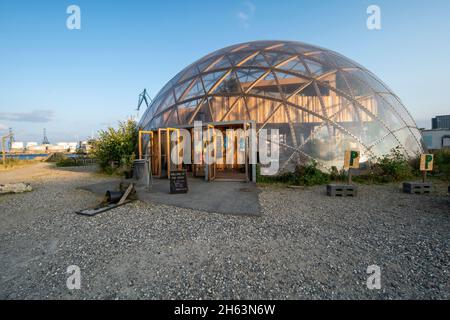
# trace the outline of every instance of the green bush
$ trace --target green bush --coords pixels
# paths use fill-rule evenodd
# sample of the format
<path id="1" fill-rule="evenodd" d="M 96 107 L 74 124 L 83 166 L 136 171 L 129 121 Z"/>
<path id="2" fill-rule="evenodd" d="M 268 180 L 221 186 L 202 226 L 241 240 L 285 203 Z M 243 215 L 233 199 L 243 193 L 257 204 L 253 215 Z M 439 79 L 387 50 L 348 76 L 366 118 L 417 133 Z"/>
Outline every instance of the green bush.
<path id="1" fill-rule="evenodd" d="M 435 153 L 434 165 L 434 169 L 433 172 L 446 180 L 450 180 L 450 150 L 442 150 Z"/>
<path id="2" fill-rule="evenodd" d="M 413 175 L 413 168 L 410 163 L 407 157 L 401 152 L 399 147 L 392 149 L 391 154 L 387 155 L 383 157 L 378 160 L 378 164 L 382 172 L 382 178 L 388 182 L 396 182 L 411 178 Z"/>
<path id="3" fill-rule="evenodd" d="M 120 122 L 118 130 L 111 127 L 99 133 L 99 137 L 93 142 L 92 149 L 92 153 L 97 159 L 100 166 L 103 171 L 110 174 L 118 172 L 123 172 L 131 169 L 132 164 L 135 158 L 135 153 L 137 149 L 138 137 L 138 130 L 137 123 L 133 120 L 130 119 L 125 122 Z"/>
<path id="4" fill-rule="evenodd" d="M 74 158 L 66 157 L 62 157 L 56 161 L 56 166 L 59 167 L 66 167 L 81 166 L 81 164 L 77 162 Z"/>
<path id="5" fill-rule="evenodd" d="M 399 147 L 391 149 L 391 153 L 379 158 L 376 163 L 371 165 L 367 173 L 362 175 L 356 176 L 352 179 L 356 182 L 365 183 L 383 183 L 398 182 L 410 179 L 416 175 L 417 173 L 413 166 L 415 160 L 408 159 L 401 151 Z"/>
<path id="6" fill-rule="evenodd" d="M 331 167 L 330 178 L 331 181 L 342 182 L 347 181 L 348 177 L 346 170 L 342 168 L 341 170 L 337 170 L 339 169 L 335 166 Z"/>
<path id="7" fill-rule="evenodd" d="M 317 167 L 317 162 L 313 161 L 304 165 L 300 165 L 296 167 L 294 172 L 290 173 L 290 172 L 275 176 L 260 176 L 260 166 L 257 167 L 257 183 L 263 183 L 273 184 L 275 183 L 292 185 L 299 186 L 309 186 L 327 184 L 330 180 L 330 175 L 321 171 Z"/>
<path id="8" fill-rule="evenodd" d="M 294 173 L 295 179 L 295 185 L 304 186 L 322 185 L 328 183 L 330 180 L 330 175 L 321 171 L 317 166 L 318 165 L 316 161 L 311 161 L 305 165 L 297 166 Z"/>

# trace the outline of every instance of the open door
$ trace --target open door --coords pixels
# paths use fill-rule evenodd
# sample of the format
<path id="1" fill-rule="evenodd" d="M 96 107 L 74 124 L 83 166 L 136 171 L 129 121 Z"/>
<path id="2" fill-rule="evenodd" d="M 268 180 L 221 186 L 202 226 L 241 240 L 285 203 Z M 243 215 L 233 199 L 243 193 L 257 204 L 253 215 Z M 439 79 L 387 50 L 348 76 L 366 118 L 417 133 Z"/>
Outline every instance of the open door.
<path id="1" fill-rule="evenodd" d="M 211 124 L 207 126 L 206 134 L 207 138 L 204 145 L 204 153 L 206 161 L 205 162 L 205 181 L 214 181 L 216 177 L 216 141 L 215 128 Z"/>

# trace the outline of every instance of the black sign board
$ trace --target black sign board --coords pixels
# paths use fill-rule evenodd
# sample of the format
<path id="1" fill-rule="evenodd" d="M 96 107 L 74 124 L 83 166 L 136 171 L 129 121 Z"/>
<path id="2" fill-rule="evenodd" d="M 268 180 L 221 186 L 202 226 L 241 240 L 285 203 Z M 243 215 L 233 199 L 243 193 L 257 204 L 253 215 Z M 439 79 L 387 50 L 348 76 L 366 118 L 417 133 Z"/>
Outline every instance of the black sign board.
<path id="1" fill-rule="evenodd" d="M 171 171 L 170 174 L 170 193 L 172 194 L 176 194 L 187 193 L 188 191 L 187 178 L 186 171 L 184 170 L 182 171 Z"/>

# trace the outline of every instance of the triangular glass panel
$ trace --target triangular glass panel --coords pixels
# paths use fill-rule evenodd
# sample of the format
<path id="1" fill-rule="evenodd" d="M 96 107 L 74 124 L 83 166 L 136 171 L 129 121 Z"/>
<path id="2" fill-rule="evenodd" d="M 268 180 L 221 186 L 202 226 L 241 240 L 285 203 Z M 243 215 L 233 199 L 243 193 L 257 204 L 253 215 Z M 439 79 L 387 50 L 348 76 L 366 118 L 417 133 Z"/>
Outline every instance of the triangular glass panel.
<path id="1" fill-rule="evenodd" d="M 155 115 L 169 108 L 175 104 L 175 100 L 171 91 L 170 90 L 167 94 L 167 95 L 160 105 L 159 106 L 155 113 Z"/>
<path id="2" fill-rule="evenodd" d="M 382 99 L 377 95 L 373 100 L 376 108 L 374 108 L 373 112 L 377 118 L 381 119 L 387 126 L 392 132 L 408 125 L 398 116 L 400 115 L 395 114 L 392 108 L 386 100 Z"/>
<path id="3" fill-rule="evenodd" d="M 189 87 L 188 92 L 184 95 L 183 100 L 192 99 L 190 98 L 196 97 L 200 97 L 205 95 L 205 94 L 202 83 L 200 77 L 198 77 L 194 84 Z"/>
<path id="4" fill-rule="evenodd" d="M 398 117 L 409 126 L 413 127 L 417 127 L 416 126 L 415 122 L 407 110 L 404 106 L 393 94 L 387 93 L 378 93 L 380 94 L 376 94 L 384 99 L 383 100 L 387 102 L 387 106 L 393 110 L 395 110 L 395 113 L 398 114 Z"/>
<path id="5" fill-rule="evenodd" d="M 272 72 L 270 72 L 265 78 L 257 82 L 257 84 L 253 86 L 249 93 L 263 97 L 268 97 L 280 100 L 284 99 L 283 98 L 278 85 L 277 81 L 274 76 Z"/>
<path id="6" fill-rule="evenodd" d="M 262 53 L 258 54 L 241 65 L 247 67 L 249 66 L 262 67 L 269 67 L 269 65 L 265 59 L 264 55 Z"/>
<path id="7" fill-rule="evenodd" d="M 264 71 L 260 69 L 239 69 L 235 71 L 241 85 L 243 91 L 244 91 L 249 87 L 257 80 L 266 73 Z"/>
<path id="8" fill-rule="evenodd" d="M 242 62 L 254 54 L 254 52 L 240 52 L 240 51 L 238 52 L 229 54 L 228 56 L 234 66 L 241 64 Z"/>
<path id="9" fill-rule="evenodd" d="M 168 110 L 168 114 L 169 113 L 165 122 L 165 125 L 168 126 L 176 126 L 179 124 L 178 120 L 178 116 L 177 107 L 175 107 L 169 112 Z"/>
<path id="10" fill-rule="evenodd" d="M 327 125 L 317 125 L 312 127 L 310 136 L 306 139 L 300 150 L 315 160 L 320 162 L 327 167 L 335 166 L 339 169 L 341 169 L 344 161 L 345 150 L 350 149 L 355 150 L 353 149 L 361 150 L 360 143 L 354 138 L 343 131 L 333 127 L 330 136 L 330 131 Z"/>
<path id="11" fill-rule="evenodd" d="M 189 67 L 188 68 L 181 78 L 180 78 L 178 82 L 182 82 L 195 76 L 198 74 L 197 66 L 195 65 L 193 65 Z"/>
<path id="12" fill-rule="evenodd" d="M 232 67 L 230 61 L 227 56 L 223 56 L 220 60 L 216 62 L 212 68 L 210 68 L 210 70 L 223 69 L 227 69 Z"/>
<path id="13" fill-rule="evenodd" d="M 156 117 L 150 122 L 149 128 L 154 129 L 159 128 L 163 126 L 163 122 L 164 120 L 163 115 L 160 115 Z"/>
<path id="14" fill-rule="evenodd" d="M 304 43 L 290 43 L 290 47 L 292 47 L 295 52 L 298 53 L 312 52 L 320 50 L 320 48 L 314 47 Z"/>
<path id="15" fill-rule="evenodd" d="M 285 73 L 279 72 L 274 72 L 274 73 L 278 79 L 279 84 L 281 89 L 283 93 L 286 97 L 290 96 L 297 90 L 301 87 L 308 83 L 310 81 L 292 74 Z"/>
<path id="16" fill-rule="evenodd" d="M 285 70 L 291 72 L 298 73 L 309 76 L 309 75 L 304 65 L 301 60 L 298 57 L 294 59 L 285 64 L 281 65 L 283 66 L 278 67 L 278 69 Z"/>
<path id="17" fill-rule="evenodd" d="M 304 58 L 304 61 L 305 63 L 308 67 L 310 72 L 315 76 L 319 76 L 328 72 L 334 69 L 334 68 L 308 58 Z"/>
<path id="18" fill-rule="evenodd" d="M 332 52 L 327 52 L 328 57 L 329 55 L 330 60 L 332 60 L 334 65 L 335 65 L 339 68 L 351 68 L 358 67 L 358 65 L 352 61 L 339 55 Z"/>
<path id="19" fill-rule="evenodd" d="M 333 62 L 328 56 L 325 52 L 321 51 L 316 51 L 309 54 L 306 57 L 311 59 L 318 63 L 325 65 L 329 68 L 332 69 L 336 68 L 335 64 Z"/>
<path id="20" fill-rule="evenodd" d="M 205 99 L 203 103 L 195 116 L 193 121 L 202 121 L 203 123 L 212 122 L 212 117 L 209 107 L 208 103 Z"/>
<path id="21" fill-rule="evenodd" d="M 193 80 L 189 80 L 182 83 L 176 87 L 175 88 L 175 93 L 177 101 L 181 100 L 180 99 L 188 88 L 195 83 L 196 79 L 191 79 Z"/>
<path id="22" fill-rule="evenodd" d="M 399 143 L 397 139 L 391 134 L 387 136 L 382 140 L 378 141 L 379 142 L 375 145 L 371 147 L 371 151 L 373 152 L 376 157 L 381 157 L 392 152 L 393 149 L 399 146 Z"/>
<path id="23" fill-rule="evenodd" d="M 224 71 L 219 71 L 217 72 L 213 72 L 202 75 L 203 83 L 205 87 L 205 91 L 208 93 L 210 90 L 216 83 L 226 72 Z"/>
<path id="24" fill-rule="evenodd" d="M 400 142 L 400 143 L 406 151 L 408 156 L 410 157 L 414 157 L 421 153 L 421 149 L 414 135 L 411 131 L 410 128 L 404 128 L 399 130 L 394 133 L 397 138 Z"/>
<path id="25" fill-rule="evenodd" d="M 215 94 L 232 94 L 239 93 L 241 92 L 240 88 L 240 84 L 236 77 L 234 72 L 231 72 L 215 89 L 212 93 Z"/>
<path id="26" fill-rule="evenodd" d="M 291 56 L 292 55 L 287 54 L 272 52 L 265 52 L 264 55 L 266 59 L 266 60 L 271 67 L 283 62 L 284 61 L 288 60 Z"/>
<path id="27" fill-rule="evenodd" d="M 361 97 L 374 94 L 374 92 L 369 85 L 354 75 L 354 74 L 342 71 L 338 71 L 336 74 L 336 79 L 335 86 L 338 90 L 342 91 L 348 95 L 352 97 Z"/>

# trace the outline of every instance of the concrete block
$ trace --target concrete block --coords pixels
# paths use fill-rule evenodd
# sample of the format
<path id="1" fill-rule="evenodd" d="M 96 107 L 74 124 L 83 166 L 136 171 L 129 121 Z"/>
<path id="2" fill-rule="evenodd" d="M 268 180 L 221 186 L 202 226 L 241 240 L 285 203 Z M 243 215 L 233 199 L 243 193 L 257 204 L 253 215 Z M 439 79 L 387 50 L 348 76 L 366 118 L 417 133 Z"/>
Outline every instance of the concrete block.
<path id="1" fill-rule="evenodd" d="M 327 186 L 327 195 L 333 197 L 356 197 L 357 195 L 357 186 L 353 185 L 344 185 L 330 184 L 328 185 Z"/>
<path id="2" fill-rule="evenodd" d="M 403 191 L 404 193 L 413 194 L 427 194 L 431 193 L 432 187 L 432 183 L 430 182 L 424 182 L 426 183 L 420 182 L 406 182 L 404 183 L 403 184 Z"/>

